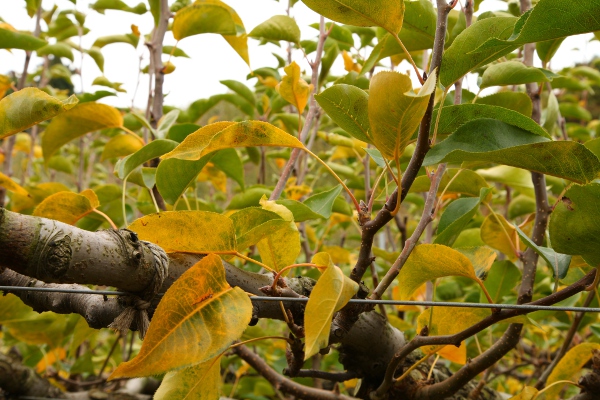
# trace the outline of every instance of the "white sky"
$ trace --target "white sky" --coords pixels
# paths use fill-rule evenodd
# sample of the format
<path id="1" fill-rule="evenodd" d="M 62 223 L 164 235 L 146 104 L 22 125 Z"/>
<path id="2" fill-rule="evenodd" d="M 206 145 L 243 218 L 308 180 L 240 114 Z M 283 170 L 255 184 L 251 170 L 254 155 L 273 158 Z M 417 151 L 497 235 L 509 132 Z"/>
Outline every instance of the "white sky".
<path id="1" fill-rule="evenodd" d="M 178 46 L 192 58 L 172 58 L 177 70 L 165 77 L 165 104 L 185 107 L 195 100 L 228 91 L 219 81 L 229 79 L 241 81 L 251 87 L 256 80 L 245 81 L 250 69 L 219 35 L 203 34 L 183 39 Z M 105 75 L 111 82 L 122 82 L 127 93 L 119 93 L 117 97 L 105 97 L 101 102 L 121 107 L 130 107 L 138 77 L 139 57 L 143 55 L 142 65 L 148 65 L 147 51 L 141 39 L 137 50 L 126 44 L 111 44 L 102 49 L 105 59 Z M 129 33 L 131 24 L 137 25 L 143 35 L 150 33 L 153 26 L 153 19 L 149 13 L 143 16 L 119 11 L 106 11 L 105 16 L 89 8 L 90 0 L 78 0 L 76 9 L 87 14 L 86 25 L 91 31 L 83 38 L 83 48 L 89 48 L 98 36 Z M 243 21 L 247 32 L 251 31 L 254 27 L 274 15 L 285 14 L 287 0 L 223 0 L 235 9 Z M 592 34 L 567 38 L 553 60 L 553 70 L 591 59 L 600 54 L 600 41 L 589 42 Z M 18 30 L 33 30 L 35 20 L 27 15 L 24 0 L 0 0 L 0 16 Z M 248 39 L 251 67 L 276 66 L 276 60 L 270 53 L 276 52 L 285 58 L 285 49 L 269 44 L 260 47 L 255 39 Z M 307 25 L 318 22 L 319 16 L 299 1 L 291 12 L 301 29 L 303 40 L 316 38 L 318 32 Z M 20 50 L 0 50 L 0 73 L 22 70 L 25 53 Z M 105 89 L 98 86 L 92 87 L 91 82 L 102 73 L 90 57 L 84 56 L 82 71 L 84 90 L 88 92 Z M 146 104 L 148 83 L 147 75 L 143 75 L 134 101 L 137 107 L 144 108 Z M 505 3 L 497 0 L 486 0 L 481 4 L 480 11 L 506 9 Z M 57 3 L 59 10 L 74 8 L 69 0 L 43 0 L 44 10 Z M 292 58 L 305 69 L 309 68 L 300 52 L 295 52 Z M 332 72 L 339 75 L 343 72 L 343 63 L 340 56 L 334 65 Z M 171 33 L 167 32 L 165 45 L 176 44 Z M 29 71 L 34 71 L 41 61 L 33 58 Z M 73 80 L 77 91 L 81 90 L 79 77 L 74 75 Z M 132 7 L 143 0 L 122 0 Z M 80 54 L 74 51 L 76 67 L 80 66 Z M 468 84 L 473 91 L 476 79 L 470 79 Z M 406 71 L 409 65 L 401 65 L 399 70 Z M 42 21 L 42 30 L 48 29 Z"/>

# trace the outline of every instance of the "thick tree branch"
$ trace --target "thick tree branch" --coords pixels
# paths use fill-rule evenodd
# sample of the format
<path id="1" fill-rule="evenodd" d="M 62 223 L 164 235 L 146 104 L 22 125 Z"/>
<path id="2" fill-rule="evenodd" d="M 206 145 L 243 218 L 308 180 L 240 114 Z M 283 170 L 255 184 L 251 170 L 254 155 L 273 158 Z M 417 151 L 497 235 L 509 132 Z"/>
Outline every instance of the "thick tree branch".
<path id="1" fill-rule="evenodd" d="M 57 398 L 66 399 L 65 394 L 58 388 L 54 386 L 48 381 L 42 378 L 32 369 L 21 364 L 19 359 L 0 353 L 0 389 L 5 390 L 8 394 L 21 396 L 25 396 L 47 398 Z"/>

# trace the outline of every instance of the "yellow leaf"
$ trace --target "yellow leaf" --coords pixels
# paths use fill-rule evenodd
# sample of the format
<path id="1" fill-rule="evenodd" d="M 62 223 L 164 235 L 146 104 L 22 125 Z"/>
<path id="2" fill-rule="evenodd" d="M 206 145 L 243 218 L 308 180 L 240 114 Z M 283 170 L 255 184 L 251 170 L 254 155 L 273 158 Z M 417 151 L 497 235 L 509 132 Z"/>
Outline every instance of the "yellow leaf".
<path id="1" fill-rule="evenodd" d="M 278 204 L 274 201 L 271 201 L 267 199 L 266 195 L 263 195 L 259 201 L 260 204 L 263 209 L 269 211 L 276 213 L 286 221 L 293 222 L 293 213 L 286 207 L 282 205 Z"/>
<path id="2" fill-rule="evenodd" d="M 423 284 L 412 294 L 409 300 L 412 301 L 425 301 L 426 297 L 426 284 Z M 396 305 L 396 309 L 399 311 L 419 311 L 422 309 L 420 306 L 408 305 Z M 393 287 L 392 292 L 392 299 L 402 301 L 400 297 L 400 286 L 398 285 Z"/>
<path id="3" fill-rule="evenodd" d="M 266 78 L 260 77 L 262 76 L 257 76 L 258 80 L 264 85 L 271 88 L 276 88 L 279 84 L 279 83 L 274 77 L 268 76 Z"/>
<path id="4" fill-rule="evenodd" d="M 467 351 L 465 342 L 463 341 L 458 347 L 451 345 L 447 345 L 436 352 L 443 358 L 455 363 L 463 365 L 466 364 L 467 358 Z"/>
<path id="5" fill-rule="evenodd" d="M 41 374 L 49 367 L 50 367 L 58 361 L 66 359 L 66 350 L 63 348 L 55 348 L 44 354 L 43 358 L 40 360 L 36 366 L 36 371 Z"/>
<path id="6" fill-rule="evenodd" d="M 46 218 L 57 220 L 68 224 L 73 225 L 80 219 L 92 212 L 99 206 L 98 198 L 92 190 L 88 189 L 79 194 L 65 191 L 56 193 L 45 198 L 34 210 L 33 215 Z"/>
<path id="7" fill-rule="evenodd" d="M 353 59 L 349 53 L 345 50 L 343 50 L 342 54 L 344 63 L 344 67 L 346 71 L 351 72 L 353 71 L 358 73 L 360 72 L 362 68 L 359 64 L 355 63 Z"/>
<path id="8" fill-rule="evenodd" d="M 172 62 L 168 61 L 166 63 L 165 61 L 163 68 L 163 73 L 166 74 L 164 75 L 169 74 L 175 71 L 176 67 Z"/>
<path id="9" fill-rule="evenodd" d="M 525 249 L 525 245 L 520 239 L 514 226 L 510 223 L 501 214 L 490 214 L 485 219 L 481 226 L 481 238 L 484 243 L 493 248 L 505 254 L 509 260 L 514 260 L 518 257 L 513 249 L 521 250 Z"/>
<path id="10" fill-rule="evenodd" d="M 9 177 L 0 172 L 0 186 L 5 188 L 7 190 L 17 194 L 25 196 L 29 196 L 29 195 L 28 191 L 19 185 L 15 182 Z"/>
<path id="11" fill-rule="evenodd" d="M 287 101 L 296 107 L 300 113 L 302 113 L 308 101 L 310 94 L 313 89 L 313 84 L 307 84 L 301 76 L 300 67 L 294 62 L 283 69 L 286 73 L 277 89 L 280 95 Z"/>
<path id="12" fill-rule="evenodd" d="M 457 248 L 457 250 L 468 258 L 473 266 L 476 275 L 480 280 L 485 280 L 490 269 L 497 256 L 496 252 L 492 249 L 484 246 L 478 247 L 471 247 Z"/>
<path id="13" fill-rule="evenodd" d="M 108 128 L 114 128 L 122 126 L 123 120 L 121 113 L 116 108 L 103 104 L 92 102 L 89 102 L 80 104 L 68 111 L 61 114 L 53 119 L 46 129 L 42 137 L 42 148 L 46 162 L 61 147 L 72 140 L 90 132 Z"/>
<path id="14" fill-rule="evenodd" d="M 547 379 L 546 386 L 548 386 L 555 382 L 563 380 L 571 380 L 578 373 L 579 373 L 586 363 L 592 358 L 593 350 L 600 350 L 600 343 L 582 343 L 572 348 L 571 348 L 557 364 Z M 550 400 L 555 399 L 559 399 L 559 395 L 564 385 L 558 384 L 548 388 L 545 392 L 545 399 Z"/>
<path id="15" fill-rule="evenodd" d="M 109 379 L 157 375 L 179 368 L 184 368 L 208 361 L 221 354 L 232 342 L 240 337 L 250 321 L 252 314 L 252 305 L 247 295 L 242 289 L 230 287 L 226 280 L 224 267 L 219 256 L 210 253 L 187 271 L 168 289 L 157 308 L 139 354 L 133 360 L 121 364 L 112 374 Z"/>
<path id="16" fill-rule="evenodd" d="M 227 148 L 261 146 L 277 146 L 297 148 L 304 148 L 301 142 L 296 138 L 266 122 L 256 121 L 245 121 L 240 123 L 226 122 L 218 122 L 214 124 L 203 127 L 186 137 L 183 142 L 172 151 L 166 154 L 161 158 L 165 159 L 174 158 L 188 160 L 197 160 L 206 155 L 215 151 Z"/>
<path id="17" fill-rule="evenodd" d="M 210 253 L 230 253 L 236 251 L 235 231 L 232 220 L 227 217 L 217 213 L 201 211 L 166 211 L 145 216 L 133 222 L 127 229 L 137 233 L 140 239 L 152 242 L 160 246 L 167 252 Z"/>
<path id="18" fill-rule="evenodd" d="M 0 74 L 0 99 L 2 99 L 7 91 L 11 88 L 12 83 L 10 78 L 8 76 Z"/>
<path id="19" fill-rule="evenodd" d="M 219 169 L 214 166 L 214 164 L 209 162 L 201 171 L 198 176 L 197 181 L 202 182 L 210 181 L 216 189 L 222 192 L 227 192 L 227 177 L 225 173 Z"/>
<path id="20" fill-rule="evenodd" d="M 469 259 L 458 251 L 446 246 L 437 244 L 423 244 L 416 246 L 398 275 L 399 287 L 398 297 L 402 300 L 408 300 L 415 291 L 423 284 L 428 281 L 447 276 L 462 276 L 477 280 L 473 267 Z"/>
<path id="21" fill-rule="evenodd" d="M 329 254 L 334 264 L 350 264 L 350 251 L 339 246 L 323 246 L 322 251 Z"/>
<path id="22" fill-rule="evenodd" d="M 71 96 L 66 101 L 61 101 L 36 88 L 25 88 L 9 95 L 0 100 L 0 139 L 22 131 L 42 121 L 52 118 L 73 108 L 79 101 L 75 95 Z"/>
<path id="23" fill-rule="evenodd" d="M 334 313 L 342 309 L 358 290 L 358 284 L 345 275 L 340 268 L 334 265 L 330 260 L 327 267 L 324 271 L 314 287 L 307 304 L 305 313 L 304 322 L 306 338 L 305 341 L 305 360 L 318 353 L 320 349 L 327 346 L 328 342 L 331 324 Z M 312 263 L 316 263 L 314 257 Z"/>
<path id="24" fill-rule="evenodd" d="M 215 400 L 219 400 L 221 382 L 220 367 L 220 355 L 214 359 L 209 360 L 203 363 L 186 368 L 181 370 L 168 372 L 163 379 L 160 386 L 154 395 L 153 400 L 160 400 L 187 399 Z"/>
<path id="25" fill-rule="evenodd" d="M 375 145 L 385 158 L 392 159 L 399 158 L 410 141 L 418 126 L 426 110 L 430 95 L 435 89 L 436 75 L 435 71 L 430 75 L 422 88 L 415 94 L 412 90 L 412 81 L 408 75 L 386 71 L 374 75 L 370 83 L 368 110 L 372 138 Z"/>
<path id="26" fill-rule="evenodd" d="M 537 395 L 539 391 L 534 387 L 529 386 L 525 386 L 521 392 L 517 395 L 510 398 L 509 400 L 533 400 Z"/>
<path id="27" fill-rule="evenodd" d="M 29 134 L 23 133 L 17 133 L 15 139 L 15 143 L 13 149 L 14 152 L 19 151 L 29 154 L 29 153 L 31 146 L 31 137 Z"/>
<path id="28" fill-rule="evenodd" d="M 492 314 L 489 309 L 462 308 L 437 306 L 428 309 L 419 315 L 417 322 L 417 332 L 419 332 L 426 326 L 428 326 L 429 331 L 428 336 L 438 336 L 451 335 L 460 332 Z M 433 345 L 421 348 L 427 354 L 438 352 L 446 346 Z M 447 348 L 445 354 L 454 357 L 460 356 L 460 351 L 458 354 Z M 429 325 L 431 311 L 433 310 L 433 316 Z M 456 346 L 447 346 L 456 348 Z M 456 358 L 454 361 L 460 359 Z"/>

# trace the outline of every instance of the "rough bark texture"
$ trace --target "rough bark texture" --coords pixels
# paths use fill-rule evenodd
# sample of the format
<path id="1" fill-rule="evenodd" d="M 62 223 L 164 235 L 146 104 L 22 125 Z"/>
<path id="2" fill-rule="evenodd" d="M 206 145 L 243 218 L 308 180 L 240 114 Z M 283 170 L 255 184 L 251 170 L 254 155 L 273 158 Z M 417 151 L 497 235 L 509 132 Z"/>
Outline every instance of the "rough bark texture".
<path id="1" fill-rule="evenodd" d="M 6 355 L 0 353 L 0 388 L 9 394 L 21 396 L 29 396 L 47 398 L 67 398 L 59 388 L 53 386 L 46 380 L 37 375 L 33 369 L 22 365 L 19 358 Z M 0 392 L 0 398 L 2 398 L 1 391 Z"/>

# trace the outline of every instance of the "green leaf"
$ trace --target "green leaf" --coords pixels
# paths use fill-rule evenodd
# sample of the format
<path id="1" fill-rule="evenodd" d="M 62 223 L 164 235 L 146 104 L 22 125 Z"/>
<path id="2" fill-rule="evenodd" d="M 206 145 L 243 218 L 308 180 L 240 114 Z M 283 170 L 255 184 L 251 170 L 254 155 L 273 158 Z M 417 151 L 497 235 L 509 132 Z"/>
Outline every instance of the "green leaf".
<path id="1" fill-rule="evenodd" d="M 499 17 L 495 18 L 487 18 L 476 22 L 458 35 L 452 44 L 443 54 L 442 63 L 443 67 L 440 73 L 440 82 L 444 87 L 448 87 L 467 73 L 478 67 L 482 66 L 500 57 L 492 51 L 472 54 L 471 51 L 483 44 L 488 38 L 496 38 L 506 39 L 510 37 L 517 19 L 513 17 Z"/>
<path id="2" fill-rule="evenodd" d="M 306 338 L 305 360 L 318 353 L 321 348 L 327 347 L 329 338 L 331 324 L 334 313 L 342 309 L 358 290 L 358 284 L 345 275 L 341 269 L 333 264 L 330 257 L 327 253 L 318 253 L 313 258 L 312 262 L 318 264 L 321 259 L 327 258 L 326 267 L 313 289 L 307 303 L 304 318 L 304 323 Z"/>
<path id="3" fill-rule="evenodd" d="M 538 246 L 517 226 L 515 226 L 517 233 L 524 243 L 544 259 L 553 272 L 555 278 L 563 279 L 566 275 L 572 258 L 570 255 L 562 254 L 556 252 L 552 249 L 547 247 Z"/>
<path id="4" fill-rule="evenodd" d="M 560 112 L 563 117 L 568 119 L 572 119 L 576 120 L 589 122 L 592 118 L 592 114 L 586 109 L 580 106 L 579 104 L 575 103 L 564 102 L 560 102 L 559 107 Z"/>
<path id="5" fill-rule="evenodd" d="M 477 280 L 473 266 L 468 258 L 460 252 L 449 247 L 437 244 L 422 244 L 416 246 L 401 270 L 398 276 L 399 286 L 399 298 L 402 300 L 408 300 L 415 291 L 423 284 L 428 281 L 447 276 L 461 276 Z"/>
<path id="6" fill-rule="evenodd" d="M 20 49 L 30 51 L 36 50 L 43 46 L 47 45 L 47 42 L 29 34 L 17 32 L 16 30 L 8 29 L 6 28 L 6 24 L 1 24 L 5 26 L 0 28 L 0 49 Z"/>
<path id="7" fill-rule="evenodd" d="M 368 112 L 368 104 L 369 96 L 365 91 L 354 86 L 342 84 L 337 84 L 314 96 L 316 100 L 334 122 L 351 135 L 360 140 L 368 143 L 372 143 L 370 136 L 370 126 Z"/>
<path id="8" fill-rule="evenodd" d="M 448 246 L 452 246 L 460 234 L 477 212 L 481 203 L 492 190 L 489 188 L 482 188 L 481 193 L 479 198 L 465 198 L 457 199 L 448 206 L 442 215 L 437 230 L 438 233 L 434 243 Z"/>
<path id="9" fill-rule="evenodd" d="M 597 157 L 581 144 L 569 141 L 554 142 L 542 137 L 503 122 L 490 119 L 480 119 L 468 123 L 462 126 L 445 140 L 432 148 L 425 158 L 424 165 L 431 165 L 443 162 L 484 161 L 513 166 L 571 180 L 578 183 L 589 182 L 597 178 L 600 171 L 600 162 Z M 528 153 L 528 158 L 522 155 Z"/>
<path id="10" fill-rule="evenodd" d="M 279 146 L 297 148 L 302 148 L 304 147 L 300 141 L 294 137 L 270 124 L 259 121 L 245 121 L 240 123 L 226 122 L 219 122 L 205 126 L 187 137 L 177 148 L 164 156 L 163 159 L 175 158 L 189 160 L 197 160 L 210 153 L 221 149 L 239 147 L 268 146 Z"/>
<path id="11" fill-rule="evenodd" d="M 493 86 L 499 86 L 516 85 L 537 82 L 549 82 L 557 75 L 547 70 L 527 66 L 519 61 L 508 61 L 496 64 L 488 67 L 483 74 L 481 84 L 479 85 L 481 89 Z"/>
<path id="12" fill-rule="evenodd" d="M 513 263 L 507 260 L 494 262 L 489 272 L 484 284 L 494 303 L 501 303 L 504 297 L 509 295 L 520 281 L 521 279 L 521 272 Z M 480 302 L 484 302 L 487 303 L 487 299 L 483 293 L 480 294 Z"/>
<path id="13" fill-rule="evenodd" d="M 171 127 L 177 120 L 181 110 L 175 109 L 162 116 L 162 117 L 158 122 L 157 127 L 155 131 L 155 136 L 159 139 L 164 139 L 169 131 Z"/>
<path id="14" fill-rule="evenodd" d="M 553 39 L 536 43 L 536 51 L 538 56 L 542 62 L 543 66 L 549 63 L 552 58 L 556 53 L 563 41 L 564 41 L 565 37 L 560 37 L 562 38 Z"/>
<path id="15" fill-rule="evenodd" d="M 175 159 L 162 160 L 157 168 L 156 179 L 156 185 L 159 192 L 167 203 L 173 205 L 191 184 L 193 183 L 200 172 L 213 156 L 214 153 L 203 157 L 196 161 L 192 161 Z"/>
<path id="16" fill-rule="evenodd" d="M 140 3 L 134 7 L 129 6 L 121 0 L 98 0 L 94 3 L 90 4 L 90 7 L 98 12 L 103 14 L 105 10 L 116 10 L 134 13 L 135 14 L 141 15 L 147 12 L 146 6 L 144 3 Z"/>
<path id="17" fill-rule="evenodd" d="M 180 40 L 187 37 L 199 34 L 208 33 L 215 33 L 225 35 L 236 35 L 237 33 L 235 22 L 228 8 L 219 1 L 207 1 L 205 0 L 196 2 L 179 10 L 175 15 L 173 22 L 173 35 L 176 40 Z"/>
<path id="18" fill-rule="evenodd" d="M 77 97 L 72 96 L 63 101 L 53 97 L 36 88 L 26 88 L 8 95 L 0 100 L 0 139 L 20 132 L 34 125 L 43 121 L 54 117 L 71 109 L 77 105 L 78 101 Z"/>
<path id="19" fill-rule="evenodd" d="M 131 33 L 129 34 L 115 35 L 111 35 L 98 38 L 94 43 L 92 47 L 102 48 L 107 45 L 117 43 L 122 43 L 129 44 L 136 49 L 139 42 L 139 37 Z"/>
<path id="20" fill-rule="evenodd" d="M 446 194 L 461 194 L 474 197 L 478 197 L 482 188 L 487 188 L 489 184 L 478 173 L 469 169 L 463 169 L 449 168 L 444 174 L 438 188 L 437 195 L 441 195 L 444 190 Z M 414 193 L 423 192 L 428 192 L 431 185 L 431 180 L 427 175 L 417 176 L 409 191 Z"/>
<path id="21" fill-rule="evenodd" d="M 404 11 L 404 0 L 372 0 L 368 2 L 360 0 L 302 0 L 305 5 L 316 12 L 334 21 L 350 25 L 361 26 L 365 27 L 372 26 L 379 26 L 392 33 L 397 34 L 401 30 L 402 26 Z"/>
<path id="22" fill-rule="evenodd" d="M 176 57 L 190 58 L 183 50 L 177 47 L 166 45 L 167 46 L 163 46 L 163 54 L 167 54 Z"/>
<path id="23" fill-rule="evenodd" d="M 524 116 L 518 112 L 497 106 L 481 104 L 460 104 L 462 105 L 447 106 L 442 108 L 442 113 L 439 120 L 438 129 L 437 133 L 438 137 L 444 137 L 453 133 L 465 124 L 476 119 L 485 118 L 489 118 L 501 121 L 540 136 L 550 138 L 549 134 L 530 118 Z M 432 119 L 435 121 L 439 110 L 436 110 Z M 431 132 L 435 129 L 432 125 Z"/>
<path id="24" fill-rule="evenodd" d="M 104 72 L 104 57 L 102 53 L 100 48 L 95 47 L 91 47 L 90 49 L 85 52 L 94 60 L 101 72 Z"/>
<path id="25" fill-rule="evenodd" d="M 257 207 L 248 207 L 232 214 L 230 217 L 234 224 L 238 251 L 241 251 L 257 243 L 266 236 L 288 225 L 289 221 L 284 220 L 280 215 L 272 211 Z"/>
<path id="26" fill-rule="evenodd" d="M 242 190 L 245 190 L 244 173 L 244 166 L 236 150 L 234 149 L 224 149 L 215 153 L 210 161 L 228 176 L 239 184 Z"/>
<path id="27" fill-rule="evenodd" d="M 167 138 L 178 142 L 180 143 L 190 134 L 198 130 L 200 127 L 199 125 L 186 123 L 187 124 L 178 124 L 174 125 L 170 128 L 168 133 Z"/>
<path id="28" fill-rule="evenodd" d="M 305 204 L 295 200 L 287 199 L 280 199 L 275 202 L 284 206 L 292 212 L 295 222 L 302 222 L 313 219 L 319 219 L 323 218 L 323 216 L 315 212 Z"/>
<path id="29" fill-rule="evenodd" d="M 312 211 L 320 215 L 324 218 L 329 218 L 331 215 L 334 202 L 337 197 L 338 197 L 342 190 L 342 185 L 338 185 L 331 189 L 311 196 L 304 201 L 304 205 L 309 207 Z"/>
<path id="30" fill-rule="evenodd" d="M 42 56 L 52 55 L 56 57 L 63 57 L 69 59 L 70 61 L 74 61 L 73 53 L 71 47 L 62 42 L 58 42 L 54 44 L 49 44 L 38 49 L 37 50 L 37 55 Z"/>
<path id="31" fill-rule="evenodd" d="M 600 184 L 592 183 L 584 186 L 574 185 L 565 193 L 563 198 L 559 201 L 550 217 L 549 230 L 551 242 L 554 250 L 560 253 L 572 255 L 580 255 L 592 266 L 600 265 L 600 229 L 600 213 L 597 206 L 600 202 Z"/>
<path id="32" fill-rule="evenodd" d="M 528 118 L 531 118 L 533 106 L 531 99 L 526 93 L 522 92 L 503 91 L 483 97 L 478 97 L 475 101 L 476 104 L 481 104 L 501 107 L 518 112 Z"/>
<path id="33" fill-rule="evenodd" d="M 255 27 L 248 35 L 250 37 L 270 41 L 279 41 L 281 40 L 298 44 L 300 42 L 301 34 L 300 30 L 294 19 L 286 15 L 275 15 Z"/>
<path id="34" fill-rule="evenodd" d="M 159 157 L 175 148 L 179 143 L 166 139 L 158 139 L 149 143 L 134 153 L 122 159 L 114 166 L 120 179 L 125 179 L 131 172 L 144 163 L 155 158 Z"/>
<path id="35" fill-rule="evenodd" d="M 600 13 L 600 3 L 594 1 L 574 2 L 567 0 L 540 0 L 534 7 L 523 14 L 516 23 L 511 36 L 507 38 L 491 37 L 477 48 L 471 49 L 477 54 L 493 51 L 497 58 L 509 53 L 519 46 L 528 43 L 538 42 L 591 32 L 600 30 L 600 21 L 592 17 Z"/>
<path id="36" fill-rule="evenodd" d="M 260 199 L 264 196 L 262 195 L 269 197 L 272 191 L 272 190 L 262 187 L 254 187 L 248 189 L 244 192 L 234 195 L 227 207 L 228 210 L 237 210 L 242 209 L 247 207 L 260 206 Z"/>
<path id="37" fill-rule="evenodd" d="M 412 90 L 412 82 L 409 76 L 393 72 L 380 72 L 371 78 L 368 107 L 369 120 L 372 131 L 371 136 L 375 145 L 382 155 L 389 159 L 398 159 L 410 141 L 426 110 L 430 95 L 435 90 L 436 80 L 435 72 L 430 75 L 424 85 L 416 95 Z"/>
<path id="38" fill-rule="evenodd" d="M 251 105 L 255 108 L 256 102 L 253 91 L 245 85 L 240 82 L 233 80 L 223 80 L 219 82 L 224 85 L 234 92 L 238 94 L 243 98 Z"/>

